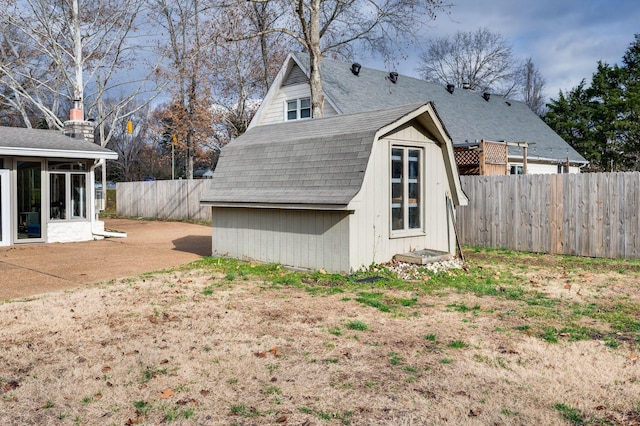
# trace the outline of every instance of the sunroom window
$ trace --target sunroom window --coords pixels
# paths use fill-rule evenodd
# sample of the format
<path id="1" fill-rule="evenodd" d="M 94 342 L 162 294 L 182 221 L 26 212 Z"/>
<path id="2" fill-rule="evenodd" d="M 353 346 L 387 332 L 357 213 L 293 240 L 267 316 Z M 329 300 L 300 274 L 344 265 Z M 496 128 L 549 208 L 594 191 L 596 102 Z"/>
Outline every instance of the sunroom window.
<path id="1" fill-rule="evenodd" d="M 411 147 L 400 147 L 394 146 L 391 150 L 391 223 L 392 231 L 401 231 L 418 230 L 422 228 L 422 203 L 421 190 L 423 181 L 422 172 L 422 149 Z"/>
<path id="2" fill-rule="evenodd" d="M 49 176 L 50 200 L 50 220 L 78 220 L 87 218 L 87 174 L 78 172 L 86 169 L 86 164 L 79 162 L 50 162 L 49 167 L 50 171 Z"/>
<path id="3" fill-rule="evenodd" d="M 287 101 L 286 106 L 286 120 L 295 120 L 309 118 L 311 117 L 311 105 L 310 98 L 300 98 L 292 100 Z"/>

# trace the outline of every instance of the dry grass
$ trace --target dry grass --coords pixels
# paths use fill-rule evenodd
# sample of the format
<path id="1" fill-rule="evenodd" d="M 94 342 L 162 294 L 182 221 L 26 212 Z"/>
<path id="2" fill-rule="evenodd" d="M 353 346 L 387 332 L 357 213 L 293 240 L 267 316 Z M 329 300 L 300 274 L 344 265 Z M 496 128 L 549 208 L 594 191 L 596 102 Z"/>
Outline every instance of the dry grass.
<path id="1" fill-rule="evenodd" d="M 366 425 L 486 425 L 631 424 L 640 418 L 640 370 L 637 364 L 640 301 L 637 263 L 627 263 L 617 272 L 591 265 L 556 264 L 557 258 L 498 252 L 471 253 L 472 271 L 425 276 L 426 282 L 379 281 L 359 283 L 333 276 L 294 274 L 275 267 L 263 268 L 231 262 L 202 262 L 191 267 L 0 305 L 0 423 L 20 425 L 174 424 L 249 425 L 279 424 L 302 425 L 341 424 Z M 607 314 L 613 305 L 621 312 L 637 312 L 624 317 Z M 378 308 L 390 307 L 388 313 L 371 306 L 370 300 L 378 300 Z"/>

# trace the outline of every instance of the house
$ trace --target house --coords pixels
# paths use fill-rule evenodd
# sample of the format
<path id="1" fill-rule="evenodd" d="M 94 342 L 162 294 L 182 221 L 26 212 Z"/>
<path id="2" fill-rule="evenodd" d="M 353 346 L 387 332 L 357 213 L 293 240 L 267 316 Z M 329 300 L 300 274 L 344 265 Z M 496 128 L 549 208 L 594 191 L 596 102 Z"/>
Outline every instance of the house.
<path id="1" fill-rule="evenodd" d="M 205 169 L 200 169 L 194 170 L 193 174 L 193 178 L 196 179 L 211 179 L 213 176 L 213 171 L 209 168 Z"/>
<path id="2" fill-rule="evenodd" d="M 440 253 L 455 253 L 456 242 L 453 221 L 453 205 L 467 204 L 467 198 L 461 190 L 450 136 L 432 103 L 418 103 L 362 112 L 343 114 L 316 120 L 298 120 L 255 126 L 223 148 L 210 189 L 201 197 L 201 204 L 212 208 L 213 255 L 280 263 L 286 266 L 332 272 L 351 272 L 373 264 L 387 262 L 398 254 L 406 254 L 426 249 Z"/>
<path id="3" fill-rule="evenodd" d="M 479 152 L 487 153 L 487 161 L 495 167 L 485 167 L 485 172 L 500 174 L 579 172 L 588 162 L 523 103 L 490 93 L 481 94 L 470 90 L 443 85 L 422 80 L 328 59 L 322 61 L 322 80 L 325 99 L 323 111 L 325 117 L 380 109 L 414 103 L 433 103 L 458 152 L 467 151 L 465 158 L 477 165 Z M 311 116 L 308 57 L 295 53 L 289 55 L 248 128 L 279 122 L 301 120 Z M 481 141 L 486 141 L 488 147 L 496 148 L 498 157 L 480 149 Z M 479 174 L 479 167 L 473 168 L 468 161 L 462 164 L 467 172 Z M 502 148 L 507 150 L 507 159 L 503 161 Z"/>
<path id="4" fill-rule="evenodd" d="M 65 123 L 67 136 L 59 131 L 6 127 L 0 127 L 0 245 L 80 241 L 90 240 L 99 235 L 104 235 L 104 224 L 96 220 L 94 180 L 94 169 L 102 160 L 116 159 L 118 154 L 86 140 L 85 136 L 93 139 L 93 124 L 82 120 L 71 120 Z"/>

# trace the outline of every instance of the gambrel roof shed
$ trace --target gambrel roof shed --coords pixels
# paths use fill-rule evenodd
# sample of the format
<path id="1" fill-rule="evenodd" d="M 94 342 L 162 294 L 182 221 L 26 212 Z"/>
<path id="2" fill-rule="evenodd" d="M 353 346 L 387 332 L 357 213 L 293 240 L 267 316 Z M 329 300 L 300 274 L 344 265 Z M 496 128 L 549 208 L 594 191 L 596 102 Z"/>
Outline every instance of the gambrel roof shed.
<path id="1" fill-rule="evenodd" d="M 297 268 L 322 269 L 331 272 L 351 272 L 375 263 L 389 262 L 395 255 L 422 248 L 453 254 L 455 250 L 452 204 L 466 204 L 467 200 L 460 187 L 451 140 L 432 103 L 420 103 L 358 113 L 254 127 L 223 148 L 210 188 L 201 199 L 201 204 L 212 206 L 212 254 L 277 263 Z"/>

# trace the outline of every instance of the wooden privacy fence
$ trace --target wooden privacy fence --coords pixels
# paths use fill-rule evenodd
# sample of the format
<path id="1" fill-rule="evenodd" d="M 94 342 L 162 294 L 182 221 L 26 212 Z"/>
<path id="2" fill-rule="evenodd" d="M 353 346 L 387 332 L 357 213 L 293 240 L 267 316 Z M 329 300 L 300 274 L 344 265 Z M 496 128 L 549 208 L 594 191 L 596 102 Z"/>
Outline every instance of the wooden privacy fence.
<path id="1" fill-rule="evenodd" d="M 121 216 L 157 218 L 161 219 L 196 220 L 211 221 L 211 207 L 201 207 L 199 202 L 202 194 L 213 184 L 213 180 L 202 179 L 200 180 L 172 180 L 141 182 L 124 182 L 116 184 L 116 198 L 117 214 Z"/>
<path id="2" fill-rule="evenodd" d="M 468 245 L 546 253 L 615 258 L 640 258 L 640 172 L 602 173 L 501 176 L 461 176 L 462 187 L 469 199 L 469 205 L 458 207 L 457 224 L 461 242 Z"/>

